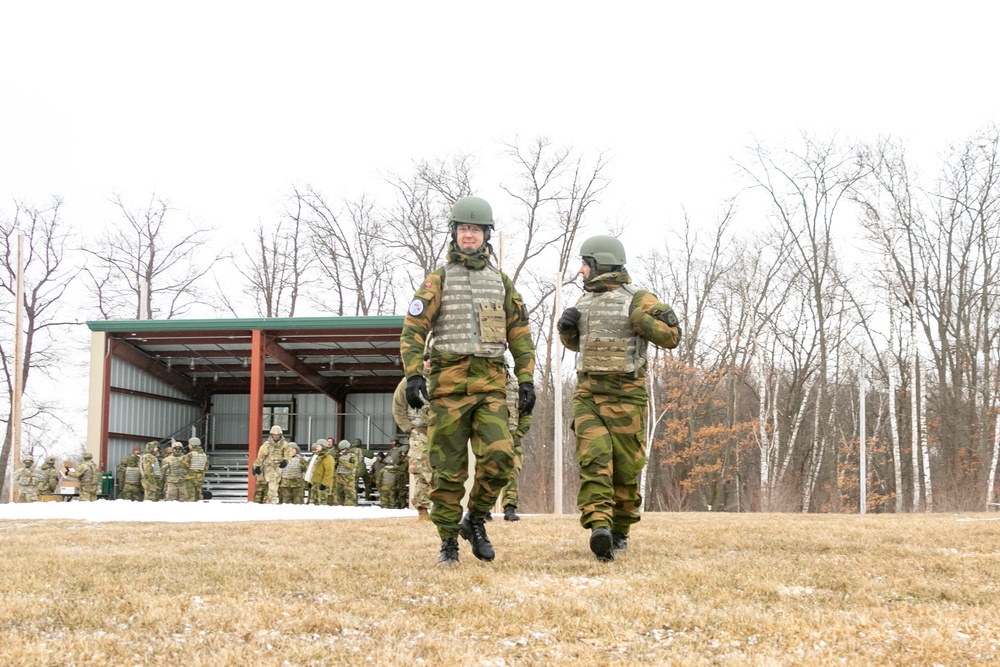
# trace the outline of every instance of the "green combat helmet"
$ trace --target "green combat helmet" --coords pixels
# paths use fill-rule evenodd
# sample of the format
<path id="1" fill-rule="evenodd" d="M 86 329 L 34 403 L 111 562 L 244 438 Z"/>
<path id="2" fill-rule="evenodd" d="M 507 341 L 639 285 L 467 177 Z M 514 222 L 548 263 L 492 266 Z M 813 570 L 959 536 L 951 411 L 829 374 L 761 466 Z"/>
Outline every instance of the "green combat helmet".
<path id="1" fill-rule="evenodd" d="M 468 196 L 459 199 L 455 204 L 449 219 L 449 229 L 451 233 L 452 242 L 457 245 L 457 228 L 459 224 L 474 224 L 484 229 L 484 244 L 489 242 L 491 233 L 495 226 L 491 206 L 483 198 Z"/>
<path id="2" fill-rule="evenodd" d="M 592 272 L 596 275 L 618 270 L 626 263 L 626 258 L 623 244 L 615 237 L 607 235 L 599 235 L 587 239 L 581 246 L 580 254 L 590 267 Z"/>

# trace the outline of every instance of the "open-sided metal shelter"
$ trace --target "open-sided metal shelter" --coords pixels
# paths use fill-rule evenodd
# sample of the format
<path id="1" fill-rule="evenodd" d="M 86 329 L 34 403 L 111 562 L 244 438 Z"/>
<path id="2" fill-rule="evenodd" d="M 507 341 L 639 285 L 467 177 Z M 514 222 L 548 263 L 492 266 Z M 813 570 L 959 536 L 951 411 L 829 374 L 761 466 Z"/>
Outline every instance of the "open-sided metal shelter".
<path id="1" fill-rule="evenodd" d="M 90 402 L 87 445 L 104 470 L 114 466 L 133 444 L 199 435 L 211 451 L 237 451 L 251 462 L 272 423 L 279 423 L 303 448 L 319 437 L 361 437 L 368 447 L 387 444 L 396 431 L 391 415 L 391 395 L 403 375 L 399 351 L 402 316 L 363 317 L 92 321 Z M 253 494 L 254 479 L 248 475 L 248 494 Z"/>

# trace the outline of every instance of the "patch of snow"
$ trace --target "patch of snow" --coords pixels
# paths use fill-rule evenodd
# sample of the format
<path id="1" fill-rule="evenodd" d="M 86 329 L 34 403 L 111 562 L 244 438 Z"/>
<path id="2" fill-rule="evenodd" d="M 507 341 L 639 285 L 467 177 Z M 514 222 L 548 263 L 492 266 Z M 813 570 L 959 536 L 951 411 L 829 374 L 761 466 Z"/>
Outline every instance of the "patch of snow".
<path id="1" fill-rule="evenodd" d="M 214 500 L 184 503 L 173 501 L 149 502 L 136 502 L 118 499 L 113 500 L 19 503 L 0 504 L 0 520 L 37 520 L 54 519 L 99 522 L 158 522 L 181 523 L 301 520 L 364 520 L 407 517 L 416 517 L 416 510 L 385 509 L 375 506 L 344 507 L 340 506 L 290 505 L 264 505 L 253 503 L 237 503 Z"/>

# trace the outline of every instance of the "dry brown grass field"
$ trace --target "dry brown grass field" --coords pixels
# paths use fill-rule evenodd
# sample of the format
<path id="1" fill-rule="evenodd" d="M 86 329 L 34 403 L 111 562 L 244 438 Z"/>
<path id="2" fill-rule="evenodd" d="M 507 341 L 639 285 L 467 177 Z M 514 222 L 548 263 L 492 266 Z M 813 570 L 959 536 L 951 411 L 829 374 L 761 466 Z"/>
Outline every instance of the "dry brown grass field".
<path id="1" fill-rule="evenodd" d="M 517 523 L 488 523 L 498 558 L 490 565 L 476 560 L 463 540 L 460 565 L 445 569 L 435 564 L 439 542 L 432 526 L 409 519 L 228 523 L 99 523 L 64 521 L 0 521 L 0 665 L 544 665 L 553 664 L 952 665 L 1000 663 L 1000 522 L 992 515 L 762 515 L 648 513 L 634 529 L 628 554 L 612 563 L 598 563 L 589 552 L 586 534 L 573 516 L 529 516 Z"/>

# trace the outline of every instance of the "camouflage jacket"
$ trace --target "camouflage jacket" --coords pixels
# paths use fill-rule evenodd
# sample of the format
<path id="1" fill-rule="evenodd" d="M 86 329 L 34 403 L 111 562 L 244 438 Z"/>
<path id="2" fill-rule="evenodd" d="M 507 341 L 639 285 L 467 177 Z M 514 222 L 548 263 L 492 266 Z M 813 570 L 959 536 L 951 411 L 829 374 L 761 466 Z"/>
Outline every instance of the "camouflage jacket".
<path id="1" fill-rule="evenodd" d="M 671 307 L 661 302 L 654 294 L 641 289 L 635 291 L 630 307 L 629 324 L 635 333 L 653 345 L 668 349 L 676 348 L 680 341 L 680 327 L 667 325 L 659 316 Z M 644 363 L 634 374 L 603 374 L 579 373 L 576 394 L 613 396 L 632 404 L 643 404 L 648 400 L 645 380 L 646 368 Z M 628 273 L 624 270 L 600 275 L 584 282 L 584 291 L 594 293 L 617 289 L 622 285 L 632 283 Z M 577 352 L 581 349 L 579 331 L 575 329 L 567 332 L 560 332 L 560 339 L 566 348 Z M 583 294 L 581 300 L 588 296 Z"/>
<path id="2" fill-rule="evenodd" d="M 287 441 L 282 437 L 280 441 L 275 441 L 269 436 L 262 444 L 258 450 L 256 459 L 253 465 L 257 467 L 265 468 L 270 467 L 277 467 L 282 460 L 286 460 L 291 457 L 292 453 Z"/>
<path id="3" fill-rule="evenodd" d="M 429 406 L 425 404 L 422 409 L 416 410 L 409 406 L 405 398 L 406 380 L 404 377 L 397 386 L 393 396 L 392 412 L 395 422 L 403 432 L 408 433 L 416 432 L 426 435 L 427 429 Z"/>
<path id="4" fill-rule="evenodd" d="M 431 347 L 431 368 L 428 378 L 428 391 L 431 398 L 457 394 L 462 395 L 505 391 L 506 380 L 503 356 L 488 358 L 447 354 Z M 426 277 L 410 303 L 401 334 L 400 349 L 406 378 L 422 374 L 425 343 L 434 326 L 441 308 L 442 295 L 446 277 L 446 267 L 440 267 Z M 505 296 L 504 301 L 507 345 L 514 359 L 515 375 L 520 383 L 533 382 L 534 362 L 534 346 L 531 338 L 526 306 L 507 275 L 501 273 Z M 461 254 L 452 243 L 447 256 L 448 262 L 459 262 L 471 270 L 483 270 L 492 259 L 488 244 L 480 253 L 472 255 Z"/>

